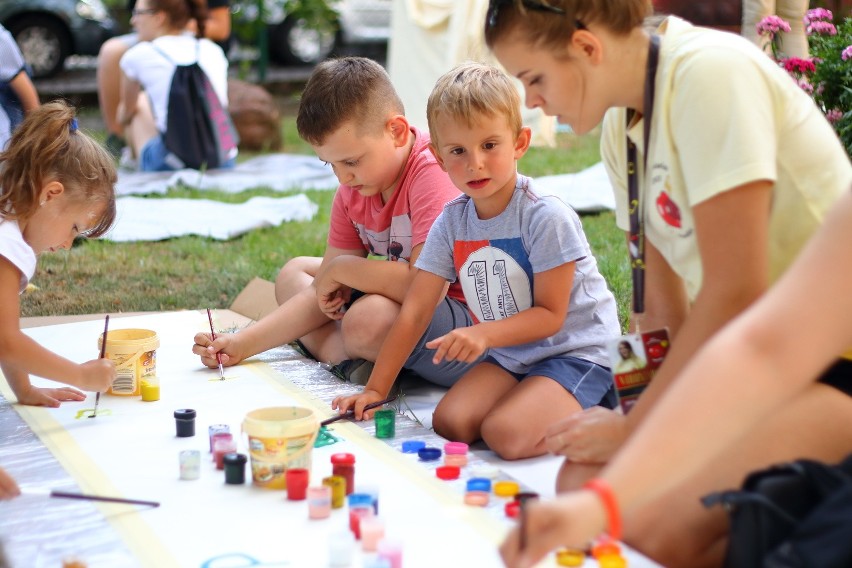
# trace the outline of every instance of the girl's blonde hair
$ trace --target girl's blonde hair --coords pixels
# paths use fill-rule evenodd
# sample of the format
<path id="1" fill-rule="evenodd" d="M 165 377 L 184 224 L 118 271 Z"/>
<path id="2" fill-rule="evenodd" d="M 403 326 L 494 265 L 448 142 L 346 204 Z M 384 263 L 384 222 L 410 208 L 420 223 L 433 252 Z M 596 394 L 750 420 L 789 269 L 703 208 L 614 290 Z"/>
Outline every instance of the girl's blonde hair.
<path id="1" fill-rule="evenodd" d="M 519 93 L 506 74 L 494 67 L 476 62 L 465 62 L 446 73 L 438 79 L 427 101 L 427 118 L 430 135 L 433 144 L 437 145 L 439 136 L 436 127 L 436 122 L 439 115 L 444 115 L 469 127 L 475 126 L 479 117 L 485 117 L 504 116 L 515 137 L 520 133 L 522 126 Z"/>
<path id="2" fill-rule="evenodd" d="M 40 194 L 44 186 L 53 181 L 61 183 L 64 187 L 66 196 L 74 203 L 104 204 L 103 210 L 96 224 L 85 235 L 97 237 L 106 233 L 115 221 L 116 210 L 114 186 L 117 176 L 114 162 L 110 154 L 91 138 L 77 128 L 74 108 L 62 101 L 54 101 L 29 112 L 10 140 L 7 149 L 0 153 L 0 216 L 10 219 L 28 220 L 39 207 Z"/>
<path id="3" fill-rule="evenodd" d="M 576 30 L 591 24 L 601 25 L 618 34 L 626 35 L 635 28 L 642 26 L 644 20 L 654 12 L 651 0 L 491 0 L 485 22 L 485 43 L 491 48 L 502 38 L 514 33 L 522 41 L 531 45 L 547 48 L 557 52 L 564 50 L 568 40 Z"/>

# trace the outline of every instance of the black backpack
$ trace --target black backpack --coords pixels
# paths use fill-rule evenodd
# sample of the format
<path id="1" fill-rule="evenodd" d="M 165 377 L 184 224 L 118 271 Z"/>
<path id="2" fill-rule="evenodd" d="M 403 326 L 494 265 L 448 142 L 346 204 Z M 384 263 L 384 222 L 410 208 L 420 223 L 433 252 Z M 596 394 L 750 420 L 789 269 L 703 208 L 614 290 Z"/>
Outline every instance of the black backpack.
<path id="1" fill-rule="evenodd" d="M 176 66 L 169 89 L 167 122 L 166 131 L 163 135 L 164 144 L 169 151 L 166 162 L 174 168 L 210 169 L 219 167 L 236 155 L 236 149 L 239 139 L 228 111 L 222 105 L 206 74 L 198 63 L 199 43 L 196 43 L 196 62 L 186 65 L 179 65 L 152 43 L 155 50 L 163 57 Z"/>
<path id="2" fill-rule="evenodd" d="M 852 566 L 852 454 L 839 464 L 832 465 L 810 460 L 802 460 L 778 465 L 749 474 L 740 490 L 717 492 L 701 499 L 706 507 L 721 504 L 728 509 L 731 522 L 725 568 L 847 568 Z"/>

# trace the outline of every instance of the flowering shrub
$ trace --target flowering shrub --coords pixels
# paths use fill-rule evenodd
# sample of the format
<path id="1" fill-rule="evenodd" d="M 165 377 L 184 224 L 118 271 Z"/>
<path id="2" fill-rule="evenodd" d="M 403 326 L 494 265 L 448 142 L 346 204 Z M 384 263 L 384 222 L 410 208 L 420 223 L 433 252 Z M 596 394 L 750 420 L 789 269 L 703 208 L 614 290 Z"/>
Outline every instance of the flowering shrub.
<path id="1" fill-rule="evenodd" d="M 848 153 L 852 157 L 852 18 L 848 17 L 835 25 L 833 13 L 825 8 L 817 8 L 807 12 L 804 23 L 808 39 L 811 59 L 787 58 L 779 49 L 779 32 L 790 32 L 789 23 L 777 16 L 765 17 L 757 26 L 758 33 L 767 38 L 771 48 L 772 56 L 797 82 L 802 89 L 809 93 L 837 132 Z"/>

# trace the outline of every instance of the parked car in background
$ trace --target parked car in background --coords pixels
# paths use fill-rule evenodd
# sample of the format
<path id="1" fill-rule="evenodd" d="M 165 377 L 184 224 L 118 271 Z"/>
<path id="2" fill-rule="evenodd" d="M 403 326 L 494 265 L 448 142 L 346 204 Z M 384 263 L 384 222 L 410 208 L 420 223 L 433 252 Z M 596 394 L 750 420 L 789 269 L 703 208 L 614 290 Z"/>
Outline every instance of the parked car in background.
<path id="1" fill-rule="evenodd" d="M 11 32 L 19 46 L 35 78 L 51 76 L 61 70 L 68 55 L 96 55 L 103 42 L 114 34 L 115 24 L 101 0 L 1 0 L 0 5 L 0 23 Z"/>
<path id="2" fill-rule="evenodd" d="M 390 25 L 392 0 L 329 0 L 325 3 L 331 10 L 319 11 L 323 15 L 311 19 L 293 13 L 294 0 L 263 0 L 264 19 L 270 57 L 275 63 L 286 64 L 307 65 L 316 64 L 335 52 L 387 45 L 390 35 Z M 237 36 L 242 42 L 255 43 L 254 26 L 258 18 L 258 0 L 233 0 L 232 4 L 232 19 Z"/>

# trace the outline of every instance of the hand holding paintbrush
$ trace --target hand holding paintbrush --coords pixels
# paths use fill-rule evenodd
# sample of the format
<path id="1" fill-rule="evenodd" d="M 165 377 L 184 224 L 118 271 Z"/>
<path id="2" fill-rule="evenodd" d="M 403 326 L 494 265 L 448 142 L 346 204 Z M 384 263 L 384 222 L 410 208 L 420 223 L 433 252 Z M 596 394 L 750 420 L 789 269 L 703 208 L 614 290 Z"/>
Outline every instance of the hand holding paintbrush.
<path id="1" fill-rule="evenodd" d="M 105 318 L 104 331 L 102 337 L 100 353 L 99 359 L 104 359 L 106 349 L 109 321 L 109 315 L 106 315 Z M 100 395 L 100 391 L 96 392 L 95 404 L 93 412 L 89 417 L 94 419 L 97 415 L 97 412 L 99 403 Z"/>
<path id="2" fill-rule="evenodd" d="M 207 312 L 211 333 L 211 340 L 214 341 L 216 340 L 216 335 L 212 319 L 211 309 L 207 308 Z M 221 361 L 221 355 L 218 351 L 216 354 L 216 361 L 217 361 L 220 374 L 220 380 L 225 380 L 223 365 Z"/>

